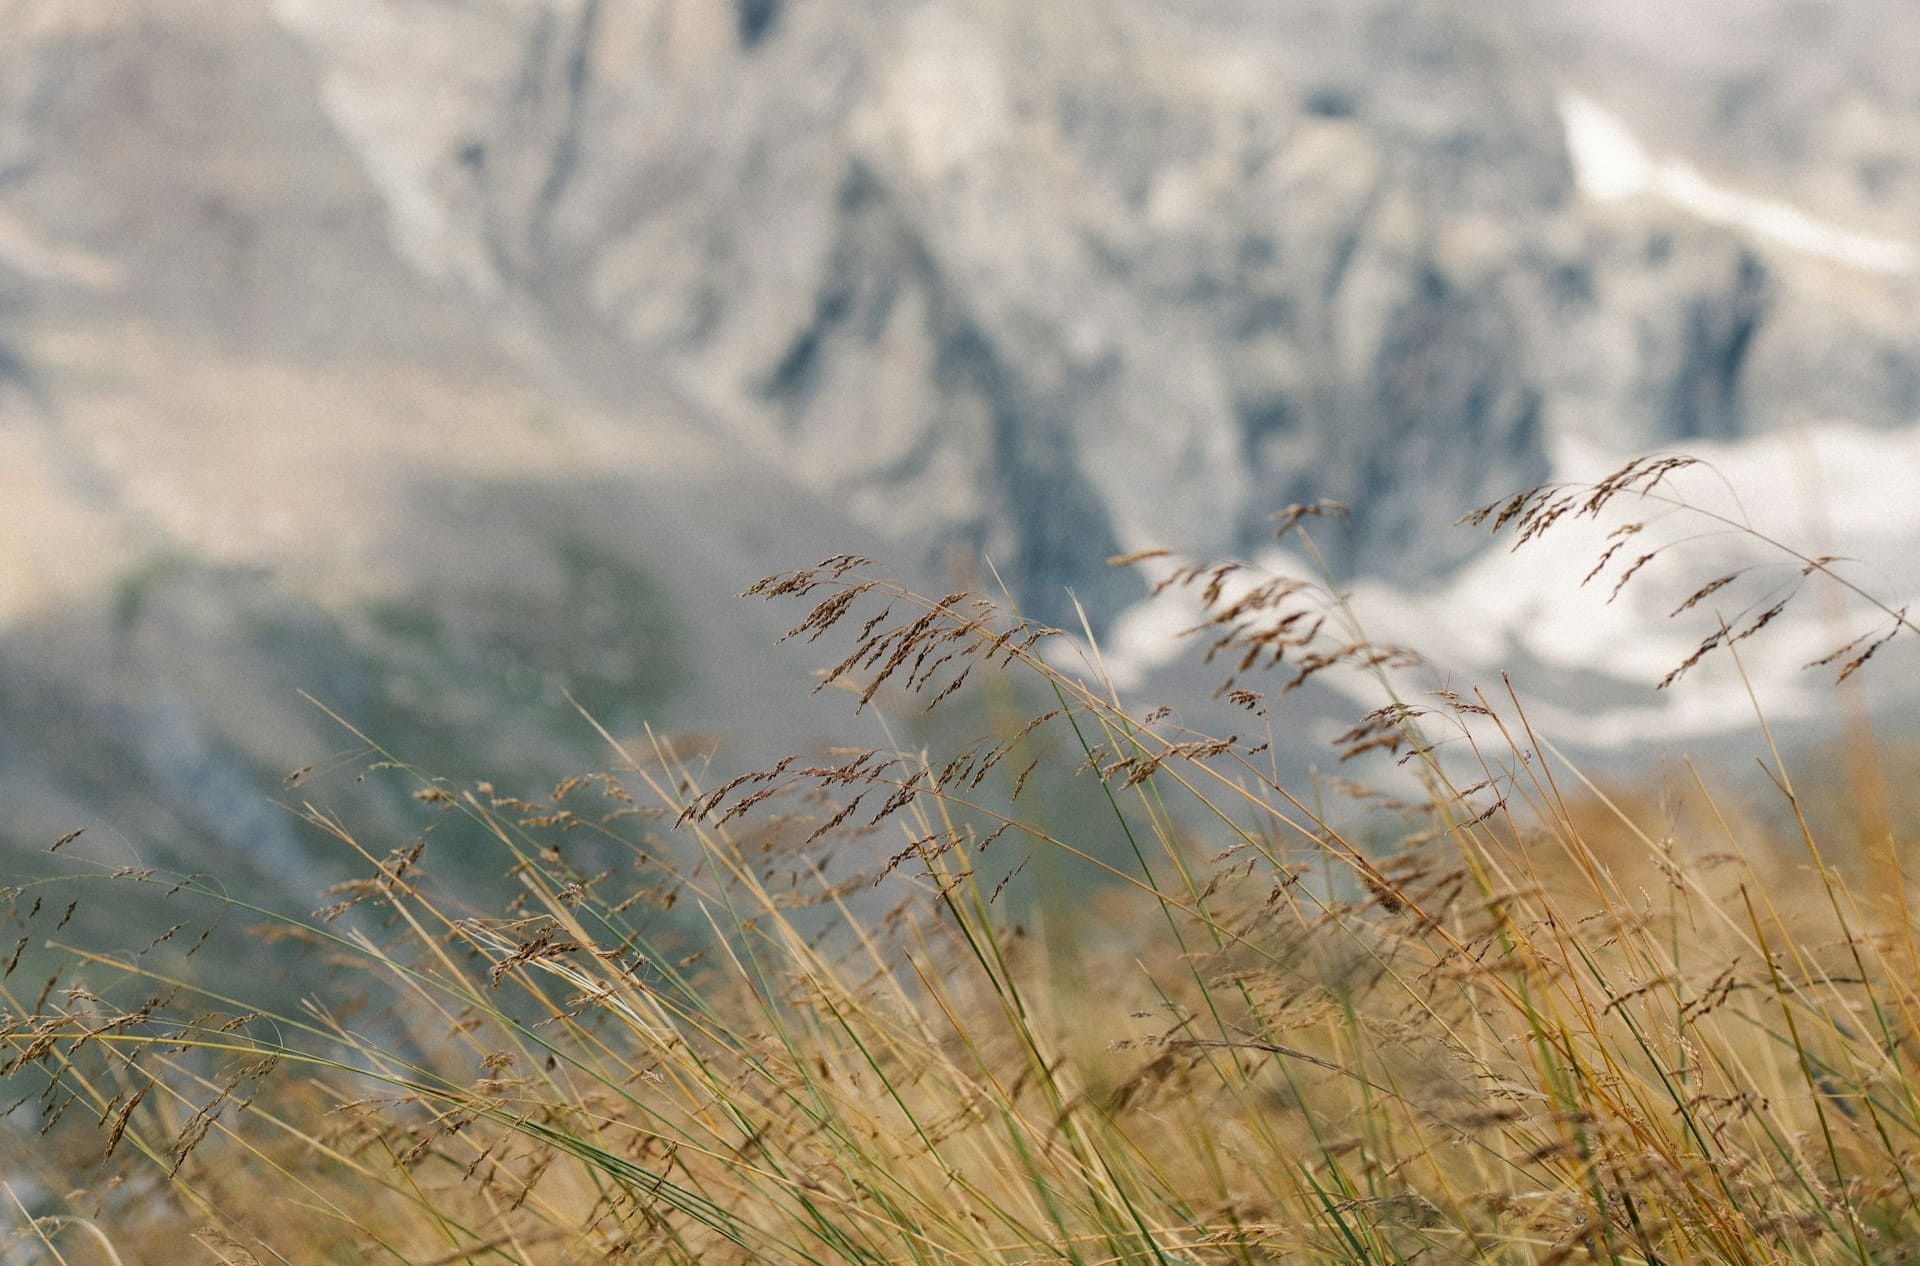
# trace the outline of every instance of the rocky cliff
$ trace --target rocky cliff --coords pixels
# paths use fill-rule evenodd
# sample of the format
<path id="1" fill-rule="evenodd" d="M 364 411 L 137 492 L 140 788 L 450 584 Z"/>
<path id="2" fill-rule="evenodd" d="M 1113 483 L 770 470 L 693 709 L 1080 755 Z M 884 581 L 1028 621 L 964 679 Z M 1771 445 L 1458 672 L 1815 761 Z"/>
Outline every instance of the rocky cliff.
<path id="1" fill-rule="evenodd" d="M 281 0 L 275 13 L 309 48 L 329 113 L 383 193 L 393 241 L 421 272 L 530 317 L 550 342 L 598 345 L 667 377 L 723 435 L 774 455 L 880 529 L 962 540 L 1005 561 L 1038 611 L 1059 617 L 1068 583 L 1101 615 L 1125 593 L 1098 565 L 1110 551 L 1173 542 L 1203 550 L 1243 548 L 1287 501 L 1329 495 L 1357 506 L 1354 564 L 1413 581 L 1457 560 L 1466 544 L 1431 530 L 1457 506 L 1544 475 L 1551 426 L 1643 444 L 1738 434 L 1823 412 L 1901 422 L 1912 416 L 1915 343 L 1889 315 L 1912 288 L 1771 259 L 1766 244 L 1658 205 L 1594 209 L 1581 198 L 1564 145 L 1561 99 L 1578 82 L 1618 83 L 1632 100 L 1703 101 L 1661 139 L 1705 153 L 1765 191 L 1817 166 L 1836 213 L 1894 227 L 1915 205 L 1899 123 L 1914 106 L 1867 24 L 1785 4 L 1708 6 L 1670 39 L 1671 17 L 1439 3 L 1131 3 L 1055 8 L 980 0 L 859 6 L 562 0 L 511 9 Z M 1868 137 L 1855 170 L 1837 172 L 1811 121 L 1835 111 Z M 1882 72 L 1859 84 L 1782 56 L 1809 37 Z M 1735 143 L 1716 146 L 1715 114 L 1737 113 Z"/>
<path id="2" fill-rule="evenodd" d="M 569 686 L 630 719 L 752 715 L 765 627 L 721 595 L 818 547 L 867 547 L 918 577 L 986 553 L 1042 618 L 1072 620 L 1068 586 L 1104 622 L 1139 592 L 1103 560 L 1128 548 L 1248 551 L 1286 503 L 1329 496 L 1356 508 L 1341 565 L 1405 587 L 1434 581 L 1477 546 L 1446 526 L 1462 509 L 1548 475 L 1569 438 L 1606 451 L 1748 435 L 1830 418 L 1887 428 L 1920 413 L 1913 228 L 1920 219 L 1920 88 L 1901 60 L 1920 23 L 1900 4 L 1722 0 L 1688 7 L 1379 0 L 1114 0 L 1094 6 L 985 0 L 537 0 L 508 4 L 405 0 L 0 0 L 0 597 L 0 653 L 9 665 L 7 795 L 39 827 L 132 796 L 199 808 L 164 831 L 181 845 L 326 734 L 287 709 L 303 665 L 322 665 L 320 689 L 451 753 L 489 715 L 503 749 Z M 62 728 L 105 741 L 131 776 L 82 779 L 83 753 L 33 737 Z"/>
<path id="3" fill-rule="evenodd" d="M 382 189 L 396 246 L 422 273 L 536 322 L 548 342 L 610 348 L 668 378 L 724 436 L 778 457 L 878 529 L 984 549 L 1006 566 L 1035 610 L 1063 618 L 1072 584 L 1099 618 L 1128 592 L 1100 566 L 1111 552 L 1170 541 L 1233 550 L 1261 534 L 1266 513 L 1298 497 L 1330 494 L 1364 507 L 1358 557 L 1408 577 L 1448 562 L 1461 546 L 1415 539 L 1452 502 L 1542 475 L 1544 390 L 1519 336 L 1542 232 L 1573 198 L 1548 74 L 1488 16 L 1465 20 L 1440 7 L 1117 4 L 1090 10 L 1004 3 L 726 6 L 709 2 L 604 5 L 591 0 L 500 10 L 282 2 L 275 11 L 312 49 L 323 101 Z"/>

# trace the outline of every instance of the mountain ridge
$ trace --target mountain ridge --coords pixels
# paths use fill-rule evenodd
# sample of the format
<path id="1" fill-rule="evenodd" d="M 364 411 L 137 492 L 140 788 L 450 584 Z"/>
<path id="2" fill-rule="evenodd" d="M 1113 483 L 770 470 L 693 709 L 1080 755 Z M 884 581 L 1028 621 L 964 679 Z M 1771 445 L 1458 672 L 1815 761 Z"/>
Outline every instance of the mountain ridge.
<path id="1" fill-rule="evenodd" d="M 724 598 L 759 575 L 851 547 L 883 557 L 911 584 L 943 584 L 955 558 L 990 557 L 1029 615 L 1109 630 L 1144 590 L 1106 558 L 1146 546 L 1250 556 L 1268 540 L 1271 511 L 1327 496 L 1355 507 L 1350 535 L 1327 541 L 1338 572 L 1409 591 L 1444 587 L 1481 545 L 1444 527 L 1464 509 L 1553 475 L 1569 439 L 1606 453 L 1777 434 L 1832 418 L 1882 431 L 1920 418 L 1916 278 L 1860 271 L 1646 192 L 1600 200 L 1581 188 L 1562 103 L 1574 91 L 1620 115 L 1647 152 L 1723 189 L 1893 241 L 1920 217 L 1919 103 L 1872 32 L 1915 23 L 1891 3 L 1825 19 L 1788 0 L 1723 0 L 1689 10 L 1690 41 L 1661 41 L 1661 12 L 1396 0 L 1279 6 L 1224 0 L 1035 9 L 1005 0 L 890 0 L 863 8 L 658 0 L 448 6 L 407 0 L 288 0 L 240 9 L 210 0 L 3 0 L 0 93 L 0 482 L 12 508 L 0 564 L 0 663 L 18 678 L 4 786 L 28 840 L 88 806 L 132 821 L 146 802 L 180 810 L 161 834 L 182 858 L 239 787 L 276 794 L 275 761 L 338 745 L 324 724 L 287 720 L 301 654 L 336 667 L 343 696 L 398 718 L 417 652 L 393 628 L 421 629 L 459 671 L 415 738 L 438 761 L 477 715 L 500 709 L 499 751 L 591 761 L 593 744 L 553 737 L 569 665 L 615 662 L 627 630 L 659 629 L 672 680 L 651 694 L 635 675 L 627 721 L 799 734 L 819 716 L 765 704 L 781 675 L 758 653 L 780 628 Z M 633 605 L 558 659 L 532 629 L 569 590 L 567 551 L 584 531 Z M 73 768 L 83 749 L 30 737 L 71 721 L 125 776 Z M 141 683 L 194 683 L 150 708 L 114 698 Z M 251 707 L 288 727 L 281 743 L 233 720 Z M 1810 38 L 1829 41 L 1834 69 L 1797 56 Z M 508 687 L 543 681 L 538 705 Z M 369 612 L 412 605 L 384 628 Z"/>

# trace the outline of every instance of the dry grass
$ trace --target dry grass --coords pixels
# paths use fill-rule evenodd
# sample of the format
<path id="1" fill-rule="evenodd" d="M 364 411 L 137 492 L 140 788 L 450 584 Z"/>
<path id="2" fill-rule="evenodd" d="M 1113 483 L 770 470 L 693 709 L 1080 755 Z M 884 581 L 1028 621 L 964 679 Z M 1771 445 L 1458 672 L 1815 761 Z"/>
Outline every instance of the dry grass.
<path id="1" fill-rule="evenodd" d="M 1739 1262 L 1904 1260 L 1920 1237 L 1915 1076 L 1920 956 L 1896 848 L 1836 868 L 1776 752 L 1766 762 L 1798 839 L 1770 842 L 1693 771 L 1671 796 L 1607 797 L 1536 736 L 1513 695 L 1403 694 L 1341 736 L 1341 751 L 1400 779 L 1367 810 L 1371 845 L 1283 783 L 1264 740 L 1191 734 L 1042 659 L 1051 634 L 965 593 L 927 600 L 873 577 L 867 561 L 845 556 L 749 590 L 804 611 L 792 635 L 836 648 L 824 679 L 866 704 L 929 706 L 1013 679 L 1040 687 L 1052 703 L 960 751 L 840 750 L 712 785 L 665 740 L 611 747 L 614 769 L 561 784 L 540 804 L 440 783 L 375 753 L 417 786 L 424 812 L 481 831 L 519 886 L 510 908 L 476 915 L 433 872 L 476 863 L 437 854 L 429 836 L 389 852 L 311 804 L 300 811 L 367 869 L 311 920 L 261 919 L 307 945 L 311 996 L 275 1014 L 197 992 L 162 955 L 196 933 L 185 925 L 135 954 L 73 948 L 55 981 L 7 980 L 0 1050 L 36 1137 L 7 1167 L 58 1175 L 12 1205 L 5 1261 L 775 1262 Z M 1367 643 L 1324 585 L 1196 564 L 1164 574 L 1207 603 L 1206 651 L 1234 673 L 1222 695 L 1265 730 L 1286 690 L 1323 672 L 1362 671 L 1389 685 L 1419 674 L 1411 652 Z M 1482 515 L 1525 539 L 1615 503 L 1652 504 L 1672 466 L 1645 462 L 1589 489 L 1544 489 Z M 253 907 L 211 881 L 131 874 L 50 882 L 11 893 L 28 937 L 55 941 L 73 883 L 163 883 L 227 916 Z M 1100 785 L 1102 813 L 1065 822 L 1034 801 L 1049 761 Z M 1729 654 L 1772 619 L 1772 599 L 1710 629 L 1700 655 Z M 1031 857 L 1064 859 L 1068 882 L 1034 898 L 1005 887 Z M 1833 658 L 1843 676 L 1864 664 L 1878 633 Z M 1831 560 L 1798 559 L 1802 580 L 1831 576 Z M 1617 550 L 1595 572 L 1646 567 Z M 1689 612 L 1741 579 L 1704 586 Z"/>

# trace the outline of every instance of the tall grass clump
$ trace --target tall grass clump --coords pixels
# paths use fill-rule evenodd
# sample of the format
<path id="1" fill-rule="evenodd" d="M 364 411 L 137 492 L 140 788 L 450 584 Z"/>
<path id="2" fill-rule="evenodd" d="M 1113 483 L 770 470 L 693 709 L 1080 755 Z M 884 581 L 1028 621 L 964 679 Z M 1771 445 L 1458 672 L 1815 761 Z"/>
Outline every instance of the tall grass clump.
<path id="1" fill-rule="evenodd" d="M 1826 839 L 1776 750 L 1764 757 L 1788 839 L 1694 771 L 1659 794 L 1608 794 L 1558 755 L 1514 692 L 1434 689 L 1411 651 L 1371 643 L 1327 583 L 1153 557 L 1158 583 L 1199 603 L 1203 652 L 1233 673 L 1220 695 L 1245 732 L 1197 734 L 1164 709 L 1131 712 L 1095 672 L 1062 668 L 1061 636 L 967 593 L 920 597 L 850 555 L 756 584 L 749 595 L 796 608 L 792 637 L 826 649 L 820 683 L 886 715 L 873 748 L 826 750 L 723 779 L 661 737 L 605 735 L 611 763 L 533 800 L 438 780 L 369 745 L 384 774 L 413 780 L 426 829 L 398 848 L 361 839 L 343 816 L 306 802 L 290 806 L 364 869 L 310 918 L 287 918 L 210 878 L 85 868 L 8 891 L 21 944 L 7 968 L 0 1048 L 25 1142 L 3 1157 L 7 1260 L 277 1262 L 1257 1263 L 1262 1262 L 1875 1262 L 1908 1260 L 1920 1242 L 1920 1106 L 1915 1076 L 1920 960 L 1899 849 Z M 1339 757 L 1379 769 L 1377 788 L 1325 777 L 1291 789 L 1275 752 L 1287 692 L 1331 673 L 1362 673 L 1384 701 L 1337 740 Z M 1638 462 L 1596 486 L 1536 489 L 1477 517 L 1519 541 L 1620 511 L 1671 513 L 1671 462 Z M 1681 610 L 1711 618 L 1695 663 L 1738 656 L 1802 583 L 1841 579 L 1832 560 L 1786 554 L 1784 565 L 1708 582 Z M 205 917 L 253 919 L 296 967 L 293 1001 L 269 1006 L 195 986 L 189 952 Z M 139 946 L 101 949 L 62 940 L 74 899 L 116 900 L 114 884 L 158 886 L 182 918 Z M 938 750 L 888 726 L 972 699 L 981 739 Z M 468 908 L 481 840 L 514 890 L 499 908 Z M 1878 627 L 1829 662 L 1847 675 L 1910 622 L 1877 607 Z M 1630 583 L 1662 550 L 1612 547 L 1592 574 Z M 15 970 L 25 949 L 53 946 L 53 978 Z"/>

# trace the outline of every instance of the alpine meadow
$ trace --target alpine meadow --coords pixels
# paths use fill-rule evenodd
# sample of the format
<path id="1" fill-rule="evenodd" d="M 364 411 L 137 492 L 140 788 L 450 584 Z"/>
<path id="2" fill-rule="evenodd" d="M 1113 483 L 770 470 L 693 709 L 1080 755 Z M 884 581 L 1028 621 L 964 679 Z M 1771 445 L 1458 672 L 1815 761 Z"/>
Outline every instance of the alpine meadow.
<path id="1" fill-rule="evenodd" d="M 722 781 L 663 734 L 629 743 L 600 728 L 608 760 L 532 801 L 437 777 L 350 726 L 363 776 L 409 787 L 421 824 L 412 839 L 364 839 L 346 807 L 307 802 L 291 777 L 285 806 L 360 870 L 309 917 L 278 916 L 212 874 L 84 865 L 11 889 L 4 1067 L 55 1173 L 60 1212 L 29 1213 L 16 1183 L 10 1253 L 57 1262 L 149 1260 L 190 1242 L 213 1261 L 1274 1262 L 1896 1262 L 1920 1230 L 1913 1180 L 1920 961 L 1903 848 L 1914 806 L 1895 797 L 1824 814 L 1775 746 L 1760 752 L 1771 804 L 1730 792 L 1689 762 L 1659 781 L 1604 789 L 1538 731 L 1510 688 L 1436 688 L 1415 650 L 1366 641 L 1358 612 L 1324 579 L 1247 574 L 1243 565 L 1128 558 L 1204 604 L 1193 651 L 1220 669 L 1241 733 L 1199 734 L 1167 707 L 1131 713 L 1096 669 L 1048 653 L 1070 638 L 972 593 L 919 596 L 845 555 L 746 590 L 795 613 L 790 634 L 821 652 L 815 687 L 872 716 L 878 746 L 803 752 Z M 1836 562 L 1751 538 L 1759 563 L 1700 583 L 1675 617 L 1704 616 L 1702 641 L 1671 675 L 1730 668 L 1794 604 L 1837 586 L 1867 626 L 1811 668 L 1849 682 L 1917 629 L 1847 580 Z M 1686 552 L 1635 549 L 1650 520 L 1702 517 L 1668 489 L 1688 459 L 1643 459 L 1592 485 L 1540 487 L 1469 516 L 1524 551 L 1550 534 L 1611 524 L 1588 581 L 1616 593 Z M 1290 786 L 1269 753 L 1293 692 L 1325 674 L 1358 674 L 1389 700 L 1334 740 L 1326 759 L 1392 790 L 1321 772 Z M 267 1001 L 196 985 L 193 961 L 236 936 L 290 956 L 297 992 Z M 62 930 L 128 885 L 161 890 L 168 925 L 136 941 L 80 944 Z M 905 741 L 917 718 L 965 709 L 981 735 L 940 748 Z M 472 871 L 483 855 L 510 883 L 492 906 L 441 870 Z M 1336 506 L 1289 511 L 1277 529 L 1311 544 Z M 52 975 L 15 971 L 29 946 L 51 946 Z M 1815 750 L 1815 780 L 1843 765 Z"/>

